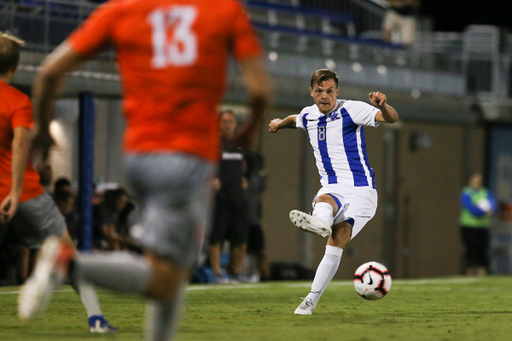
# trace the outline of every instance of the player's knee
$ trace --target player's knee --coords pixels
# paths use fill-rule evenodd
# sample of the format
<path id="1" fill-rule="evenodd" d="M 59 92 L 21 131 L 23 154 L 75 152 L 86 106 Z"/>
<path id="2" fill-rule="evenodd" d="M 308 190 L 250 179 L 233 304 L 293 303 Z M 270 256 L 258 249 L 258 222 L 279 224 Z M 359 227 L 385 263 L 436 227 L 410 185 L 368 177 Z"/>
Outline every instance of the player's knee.
<path id="1" fill-rule="evenodd" d="M 331 195 L 325 194 L 318 196 L 315 201 L 315 203 L 322 202 L 330 203 L 334 201 Z"/>
<path id="2" fill-rule="evenodd" d="M 333 208 L 334 213 L 335 211 L 336 213 L 339 208 L 338 205 L 334 199 L 330 194 L 325 194 L 317 197 L 315 201 L 315 204 L 320 202 L 324 202 L 330 204 Z"/>
<path id="3" fill-rule="evenodd" d="M 346 244 L 350 241 L 352 233 L 352 225 L 351 225 L 347 222 L 343 222 L 333 226 L 331 236 L 329 240 L 329 244 L 342 248 L 344 248 Z"/>
<path id="4" fill-rule="evenodd" d="M 190 270 L 188 269 L 178 267 L 168 260 L 153 256 L 149 257 L 151 263 L 152 273 L 148 291 L 148 296 L 157 300 L 168 300 L 174 298 L 179 288 L 183 282 L 187 280 L 190 275 Z"/>

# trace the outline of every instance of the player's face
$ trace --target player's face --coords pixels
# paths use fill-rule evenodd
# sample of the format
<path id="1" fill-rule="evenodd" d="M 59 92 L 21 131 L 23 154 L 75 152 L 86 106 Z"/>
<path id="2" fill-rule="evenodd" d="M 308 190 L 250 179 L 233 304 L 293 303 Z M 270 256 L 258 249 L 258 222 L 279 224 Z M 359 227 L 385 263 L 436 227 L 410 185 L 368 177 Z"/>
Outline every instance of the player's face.
<path id="1" fill-rule="evenodd" d="M 231 137 L 234 133 L 237 126 L 237 122 L 235 117 L 233 115 L 225 113 L 220 118 L 220 129 L 222 136 L 229 137 Z"/>
<path id="2" fill-rule="evenodd" d="M 339 88 L 337 87 L 334 79 L 328 79 L 319 84 L 314 84 L 314 88 L 310 88 L 310 93 L 313 98 L 315 103 L 323 114 L 329 113 L 334 107 L 336 103 L 336 99 L 339 93 Z"/>
<path id="3" fill-rule="evenodd" d="M 477 173 L 475 174 L 473 174 L 470 179 L 470 186 L 475 189 L 478 189 L 482 187 L 482 178 L 481 174 Z"/>

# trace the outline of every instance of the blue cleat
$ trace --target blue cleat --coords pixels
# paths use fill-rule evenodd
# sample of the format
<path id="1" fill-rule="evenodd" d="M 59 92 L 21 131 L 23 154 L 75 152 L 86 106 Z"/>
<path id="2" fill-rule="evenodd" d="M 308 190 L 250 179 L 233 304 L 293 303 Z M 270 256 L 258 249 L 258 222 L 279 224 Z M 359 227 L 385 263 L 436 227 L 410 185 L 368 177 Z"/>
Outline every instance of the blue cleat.
<path id="1" fill-rule="evenodd" d="M 90 327 L 90 332 L 93 333 L 100 333 L 104 334 L 111 333 L 117 333 L 117 328 L 112 327 L 106 320 L 103 315 L 95 315 L 88 318 L 88 322 Z"/>

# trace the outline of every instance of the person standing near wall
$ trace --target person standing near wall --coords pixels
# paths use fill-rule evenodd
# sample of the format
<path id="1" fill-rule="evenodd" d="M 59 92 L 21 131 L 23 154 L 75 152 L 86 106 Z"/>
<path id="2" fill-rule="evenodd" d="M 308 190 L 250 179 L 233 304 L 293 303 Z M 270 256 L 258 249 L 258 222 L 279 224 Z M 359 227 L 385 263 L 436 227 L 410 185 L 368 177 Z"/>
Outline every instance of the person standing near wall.
<path id="1" fill-rule="evenodd" d="M 473 275 L 482 276 L 487 274 L 489 267 L 489 256 L 490 234 L 489 228 L 491 223 L 490 217 L 497 211 L 497 204 L 491 192 L 482 185 L 483 182 L 481 173 L 475 172 L 470 177 L 468 186 L 463 188 L 460 199 L 461 203 L 460 225 L 461 235 L 465 251 L 464 257 L 466 270 L 466 275 Z"/>
<path id="2" fill-rule="evenodd" d="M 232 281 L 240 281 L 247 248 L 247 239 L 249 226 L 248 217 L 248 208 L 244 186 L 244 150 L 232 144 L 237 125 L 237 120 L 232 110 L 224 110 L 219 113 L 219 123 L 221 138 L 222 154 L 216 181 L 216 190 L 212 229 L 209 239 L 209 257 L 216 283 L 225 283 L 230 282 L 223 273 L 221 267 L 221 249 L 223 243 L 227 238 L 230 242 L 231 253 L 229 273 Z"/>

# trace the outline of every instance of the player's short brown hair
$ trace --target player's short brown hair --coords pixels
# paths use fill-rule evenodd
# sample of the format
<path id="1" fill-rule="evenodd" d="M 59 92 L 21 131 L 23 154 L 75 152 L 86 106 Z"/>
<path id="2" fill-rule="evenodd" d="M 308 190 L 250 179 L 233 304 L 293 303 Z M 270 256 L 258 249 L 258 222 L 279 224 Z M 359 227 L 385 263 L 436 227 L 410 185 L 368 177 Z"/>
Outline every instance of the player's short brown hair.
<path id="1" fill-rule="evenodd" d="M 4 74 L 10 71 L 18 65 L 19 59 L 19 53 L 20 47 L 24 45 L 23 41 L 9 34 L 0 31 L 0 74 Z"/>
<path id="2" fill-rule="evenodd" d="M 336 87 L 338 87 L 338 79 L 337 74 L 333 71 L 326 69 L 319 69 L 313 73 L 310 83 L 311 88 L 313 88 L 314 84 L 320 85 L 322 82 L 333 78 L 336 84 Z"/>
<path id="3" fill-rule="evenodd" d="M 219 121 L 221 120 L 224 114 L 228 114 L 232 116 L 236 119 L 236 116 L 233 110 L 229 109 L 223 109 L 225 110 L 221 110 L 218 114 L 218 117 Z"/>

